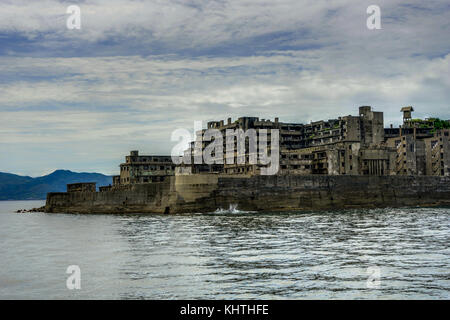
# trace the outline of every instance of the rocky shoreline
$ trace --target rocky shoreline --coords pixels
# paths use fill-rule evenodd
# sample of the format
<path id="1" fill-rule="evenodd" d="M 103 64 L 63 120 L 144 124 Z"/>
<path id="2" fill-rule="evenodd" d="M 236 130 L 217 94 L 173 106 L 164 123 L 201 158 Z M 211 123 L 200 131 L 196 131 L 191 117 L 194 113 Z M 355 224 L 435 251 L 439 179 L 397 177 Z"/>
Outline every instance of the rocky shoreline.
<path id="1" fill-rule="evenodd" d="M 41 206 L 43 207 L 28 209 L 20 209 L 14 212 L 17 213 L 28 213 L 41 212 L 45 212 L 45 206 Z"/>

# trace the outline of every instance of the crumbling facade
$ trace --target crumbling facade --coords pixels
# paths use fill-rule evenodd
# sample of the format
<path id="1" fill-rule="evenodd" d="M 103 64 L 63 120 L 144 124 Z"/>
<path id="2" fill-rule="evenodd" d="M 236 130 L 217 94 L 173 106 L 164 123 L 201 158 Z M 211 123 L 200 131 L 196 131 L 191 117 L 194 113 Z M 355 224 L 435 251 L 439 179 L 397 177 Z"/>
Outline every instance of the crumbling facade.
<path id="1" fill-rule="evenodd" d="M 125 185 L 141 183 L 147 183 L 163 181 L 168 176 L 174 175 L 175 167 L 170 156 L 154 155 L 139 155 L 139 151 L 131 151 L 129 155 L 125 157 L 125 163 L 120 164 L 120 176 L 113 176 L 113 186 L 121 185 Z"/>
<path id="2" fill-rule="evenodd" d="M 207 129 L 217 129 L 225 136 L 227 130 L 246 130 L 255 129 L 259 141 L 261 129 L 267 129 L 267 135 L 268 150 L 272 150 L 271 143 L 270 130 L 279 129 L 279 169 L 278 174 L 319 174 L 338 175 L 342 174 L 353 175 L 388 175 L 394 172 L 393 163 L 395 154 L 394 149 L 386 144 L 384 133 L 383 113 L 374 111 L 370 106 L 361 106 L 359 110 L 359 116 L 346 116 L 326 121 L 316 121 L 306 125 L 297 123 L 283 123 L 277 118 L 273 121 L 251 117 L 243 117 L 233 122 L 230 117 L 226 124 L 222 121 L 209 122 L 207 128 L 196 134 L 202 137 Z M 232 164 L 228 163 L 225 153 L 220 166 L 217 161 L 213 166 L 195 164 L 192 160 L 187 171 L 183 168 L 184 173 L 220 172 L 226 174 L 244 174 L 249 175 L 260 174 L 261 164 L 250 164 L 248 160 L 252 154 L 247 145 L 245 151 L 245 163 L 238 164 L 238 146 L 234 140 L 234 160 Z M 194 159 L 195 140 L 187 152 Z M 208 145 L 210 141 L 202 141 L 202 152 Z M 224 151 L 227 146 L 224 138 Z"/>
<path id="3" fill-rule="evenodd" d="M 96 183 L 94 182 L 83 182 L 81 183 L 77 183 L 67 184 L 67 191 L 68 193 L 81 192 L 96 192 Z"/>
<path id="4" fill-rule="evenodd" d="M 276 117 L 274 121 L 252 117 L 241 117 L 234 121 L 228 118 L 226 124 L 223 120 L 207 122 L 207 128 L 196 132 L 196 138 L 185 152 L 183 164 L 175 165 L 170 156 L 142 156 L 136 151 L 131 151 L 125 162 L 120 165 L 120 176 L 113 177 L 113 186 L 157 182 L 163 181 L 165 177 L 174 175 L 209 174 L 253 176 L 261 174 L 261 169 L 268 165 L 248 161 L 254 156 L 258 156 L 258 151 L 250 147 L 251 139 L 266 142 L 268 153 L 278 152 L 279 167 L 276 175 L 365 175 L 374 176 L 397 175 L 419 175 L 450 176 L 450 121 L 444 121 L 434 118 L 422 120 L 412 118 L 413 106 L 401 108 L 404 123 L 397 128 L 384 128 L 383 112 L 373 111 L 370 106 L 360 106 L 358 116 L 349 115 L 326 121 L 316 121 L 308 124 L 280 122 Z M 213 163 L 204 163 L 202 156 L 212 143 L 217 143 L 212 136 L 205 139 L 206 130 L 218 132 L 223 138 L 221 143 L 222 151 L 219 155 L 212 154 L 214 159 Z M 278 130 L 278 149 L 273 148 L 272 130 Z M 239 134 L 243 134 L 245 143 L 242 150 L 237 138 Z M 233 136 L 230 141 L 226 136 L 231 132 Z M 202 159 L 200 163 L 194 159 L 198 156 Z M 254 136 L 248 134 L 250 130 L 254 132 Z"/>

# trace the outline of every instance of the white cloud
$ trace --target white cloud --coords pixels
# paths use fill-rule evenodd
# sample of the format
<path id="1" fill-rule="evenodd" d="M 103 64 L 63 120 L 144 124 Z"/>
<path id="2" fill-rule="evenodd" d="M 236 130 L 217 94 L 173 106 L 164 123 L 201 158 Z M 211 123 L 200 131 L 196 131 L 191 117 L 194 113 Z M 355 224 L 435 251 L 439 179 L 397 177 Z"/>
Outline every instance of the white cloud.
<path id="1" fill-rule="evenodd" d="M 370 1 L 248 1 L 86 1 L 80 3 L 82 14 L 82 31 L 66 30 L 65 25 L 67 2 L 37 1 L 3 1 L 0 5 L 0 32 L 7 38 L 0 38 L 5 52 L 0 58 L 0 145 L 5 152 L 0 154 L 0 165 L 3 171 L 21 171 L 33 174 L 49 167 L 109 172 L 129 149 L 140 149 L 149 153 L 168 153 L 171 147 L 170 132 L 179 127 L 191 128 L 194 120 L 209 120 L 252 115 L 267 118 L 279 116 L 281 121 L 305 122 L 355 113 L 357 106 L 368 104 L 385 113 L 385 122 L 399 122 L 399 108 L 404 105 L 415 105 L 418 116 L 436 115 L 450 119 L 448 104 L 450 96 L 448 21 L 450 17 L 449 9 L 445 2 L 428 2 L 410 1 L 410 6 L 403 6 L 400 1 L 378 1 L 382 14 L 382 30 L 371 31 L 366 28 L 366 8 Z"/>

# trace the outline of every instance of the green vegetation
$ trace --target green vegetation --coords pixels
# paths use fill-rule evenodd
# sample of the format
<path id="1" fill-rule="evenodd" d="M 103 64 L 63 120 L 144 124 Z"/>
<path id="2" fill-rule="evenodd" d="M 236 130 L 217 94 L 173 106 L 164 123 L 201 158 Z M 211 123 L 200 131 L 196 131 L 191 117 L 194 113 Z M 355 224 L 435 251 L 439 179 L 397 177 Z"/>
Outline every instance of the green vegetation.
<path id="1" fill-rule="evenodd" d="M 420 128 L 433 128 L 437 130 L 444 129 L 450 129 L 450 124 L 448 121 L 442 120 L 438 118 L 429 118 L 424 120 L 420 119 L 412 119 L 408 121 L 409 123 L 414 124 L 418 124 L 419 129 Z"/>
<path id="2" fill-rule="evenodd" d="M 450 123 L 448 121 L 442 120 L 438 118 L 431 118 L 427 120 L 434 122 L 433 123 L 433 126 L 434 128 L 439 130 L 440 129 L 450 129 Z"/>

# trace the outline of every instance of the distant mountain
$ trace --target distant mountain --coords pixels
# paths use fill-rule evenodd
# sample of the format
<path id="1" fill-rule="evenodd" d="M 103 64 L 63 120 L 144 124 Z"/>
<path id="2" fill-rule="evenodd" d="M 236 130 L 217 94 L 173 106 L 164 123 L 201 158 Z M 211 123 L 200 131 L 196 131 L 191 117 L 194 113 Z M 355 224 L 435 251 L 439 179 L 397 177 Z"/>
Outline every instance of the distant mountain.
<path id="1" fill-rule="evenodd" d="M 97 182 L 97 187 L 112 184 L 112 177 L 97 173 L 78 173 L 67 170 L 57 170 L 50 174 L 35 178 L 0 172 L 0 200 L 35 200 L 46 199 L 46 194 L 49 192 L 66 192 L 66 184 L 70 183 L 85 182 Z"/>

